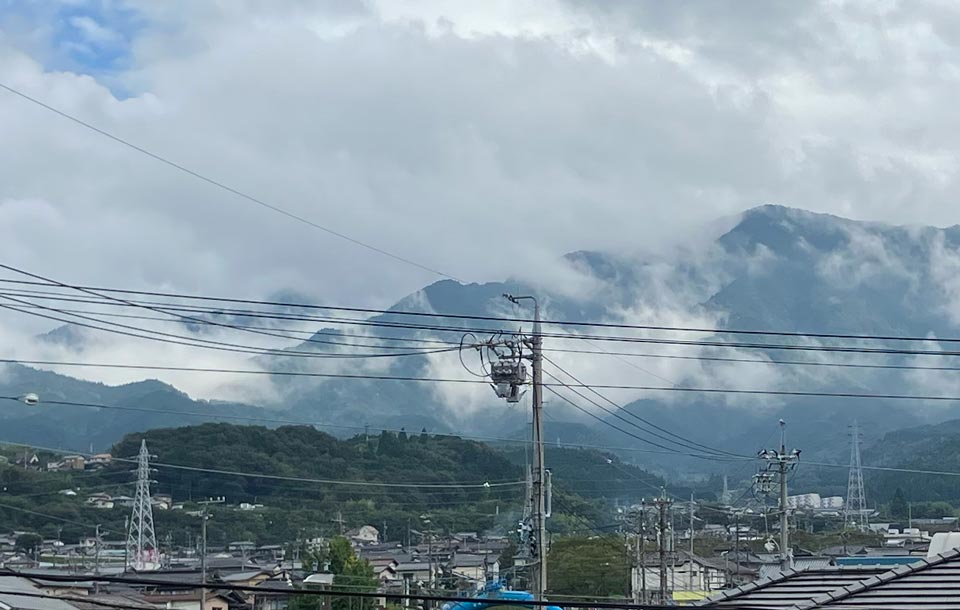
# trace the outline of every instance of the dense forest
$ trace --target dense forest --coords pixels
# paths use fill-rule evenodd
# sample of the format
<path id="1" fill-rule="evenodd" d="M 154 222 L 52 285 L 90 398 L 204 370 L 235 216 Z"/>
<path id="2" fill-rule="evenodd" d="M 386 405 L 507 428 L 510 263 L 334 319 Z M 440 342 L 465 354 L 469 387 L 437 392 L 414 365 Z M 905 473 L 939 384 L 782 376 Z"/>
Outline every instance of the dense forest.
<path id="1" fill-rule="evenodd" d="M 142 439 L 146 439 L 154 468 L 153 494 L 169 494 L 187 510 L 155 510 L 158 531 L 169 534 L 168 544 L 188 545 L 200 522 L 190 513 L 191 503 L 213 497 L 224 499 L 224 504 L 214 506 L 208 533 L 212 544 L 224 544 L 235 539 L 277 544 L 320 534 L 335 534 L 339 528 L 370 524 L 386 529 L 388 538 L 401 539 L 426 510 L 437 527 L 448 531 L 513 531 L 526 493 L 523 454 L 452 436 L 387 432 L 341 440 L 307 426 L 272 428 L 213 423 L 187 427 L 160 429 L 128 435 L 111 449 L 116 459 L 108 468 L 94 472 L 36 472 L 11 465 L 24 449 L 8 448 L 5 453 L 11 464 L 0 466 L 0 488 L 5 489 L 0 506 L 0 529 L 34 529 L 46 537 L 60 536 L 66 540 L 84 536 L 97 522 L 117 538 L 129 508 L 95 509 L 83 502 L 87 494 L 101 491 L 114 495 L 133 495 L 133 463 Z M 547 455 L 554 477 L 554 517 L 550 524 L 554 532 L 581 531 L 588 524 L 604 521 L 616 499 L 650 493 L 663 483 L 659 478 L 598 451 L 550 448 Z M 40 453 L 40 463 L 56 460 L 56 455 Z M 258 506 L 252 510 L 239 510 L 240 503 Z M 63 495 L 63 490 L 74 490 L 77 495 Z"/>

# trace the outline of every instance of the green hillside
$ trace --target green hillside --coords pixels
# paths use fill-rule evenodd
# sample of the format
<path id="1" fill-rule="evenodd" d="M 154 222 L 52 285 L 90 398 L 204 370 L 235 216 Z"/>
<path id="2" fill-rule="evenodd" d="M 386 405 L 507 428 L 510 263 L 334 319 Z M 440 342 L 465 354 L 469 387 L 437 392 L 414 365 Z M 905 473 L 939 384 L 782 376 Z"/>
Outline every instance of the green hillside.
<path id="1" fill-rule="evenodd" d="M 10 464 L 0 465 L 0 481 L 6 489 L 0 505 L 0 529 L 35 529 L 50 537 L 59 533 L 66 540 L 88 535 L 97 522 L 114 534 L 122 531 L 126 508 L 96 509 L 84 504 L 87 494 L 101 491 L 115 495 L 133 495 L 133 459 L 145 437 L 155 465 L 153 494 L 169 494 L 184 510 L 155 510 L 158 532 L 173 532 L 173 543 L 184 543 L 199 526 L 199 519 L 189 514 L 199 500 L 223 496 L 225 504 L 214 506 L 210 530 L 211 545 L 247 538 L 262 543 L 281 543 L 300 537 L 335 533 L 341 516 L 345 527 L 374 524 L 398 535 L 429 512 L 436 527 L 451 531 L 513 530 L 526 492 L 518 457 L 477 442 L 443 435 L 391 433 L 341 440 L 306 426 L 271 428 L 222 424 L 207 424 L 178 428 L 166 428 L 128 435 L 113 447 L 114 463 L 100 472 L 63 473 L 34 472 Z M 607 506 L 637 488 L 636 475 L 656 485 L 660 480 L 631 466 L 617 465 L 627 473 L 614 472 L 602 453 L 552 449 L 548 452 L 557 485 L 554 528 L 558 533 L 600 521 Z M 11 447 L 3 452 L 12 463 L 24 449 Z M 69 522 L 58 522 L 24 510 L 55 516 Z M 239 504 L 263 505 L 253 510 L 240 510 Z M 68 497 L 57 492 L 69 488 L 78 495 Z M 42 464 L 56 456 L 40 453 Z"/>

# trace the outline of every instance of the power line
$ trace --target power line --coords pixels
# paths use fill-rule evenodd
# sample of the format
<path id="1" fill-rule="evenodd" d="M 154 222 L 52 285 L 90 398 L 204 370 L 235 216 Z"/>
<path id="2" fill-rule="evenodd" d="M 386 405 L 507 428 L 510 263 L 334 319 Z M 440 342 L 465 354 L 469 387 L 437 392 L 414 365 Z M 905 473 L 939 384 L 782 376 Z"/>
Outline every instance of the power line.
<path id="1" fill-rule="evenodd" d="M 618 412 L 622 412 L 639 421 L 677 440 L 672 441 L 665 436 L 650 432 L 659 438 L 695 450 L 705 450 L 710 453 L 723 454 L 739 457 L 743 456 L 709 446 L 672 432 L 632 412 L 591 387 L 585 384 L 570 372 L 561 367 L 554 361 L 548 357 L 544 356 L 545 360 L 562 373 L 615 408 Z"/>
<path id="2" fill-rule="evenodd" d="M 899 370 L 960 371 L 960 366 L 935 366 L 827 361 L 724 357 L 718 356 L 665 354 L 612 351 L 597 347 L 597 351 L 568 348 L 543 348 L 544 352 L 611 356 L 620 357 L 717 362 L 743 363 L 761 365 L 805 366 L 862 369 Z M 458 341 L 377 335 L 353 334 L 340 331 L 306 330 L 272 328 L 281 332 L 307 334 L 309 338 L 289 336 L 284 338 L 310 343 L 399 350 L 410 348 L 403 346 L 391 346 L 333 341 L 316 339 L 315 335 L 359 338 L 374 341 L 393 341 L 452 346 L 459 345 Z M 334 323 L 350 325 L 358 321 L 348 319 L 323 318 L 283 315 L 272 315 L 268 312 L 261 312 L 188 308 L 165 306 L 165 310 L 179 310 L 210 314 L 309 322 Z M 156 321 L 170 323 L 183 323 L 174 319 L 110 312 L 65 309 L 61 307 L 56 309 L 64 313 L 91 313 L 99 316 Z M 114 303 L 86 299 L 52 296 L 48 293 L 18 292 L 9 293 L 9 289 L 5 292 L 0 292 L 0 297 L 12 295 L 102 305 L 119 305 Z M 464 332 L 461 328 L 436 329 L 432 327 L 408 326 L 412 329 L 433 330 L 440 332 Z M 271 327 L 231 324 L 232 329 L 271 330 Z M 218 325 L 213 322 L 197 317 L 195 324 Z M 672 382 L 639 367 L 634 367 L 665 381 Z M 23 305 L 23 309 L 44 308 L 40 305 Z M 578 338 L 575 334 L 558 338 L 574 340 Z M 626 364 L 635 366 L 627 361 L 621 360 Z"/>
<path id="3" fill-rule="evenodd" d="M 315 222 L 304 217 L 207 176 L 120 137 L 46 103 L 0 81 L 0 87 L 17 96 L 116 142 L 164 164 L 252 203 L 324 232 L 345 241 L 438 276 L 464 283 L 462 280 L 438 270 L 355 238 Z"/>
<path id="4" fill-rule="evenodd" d="M 15 511 L 65 523 L 80 526 L 86 529 L 94 529 L 96 526 L 66 518 L 19 507 L 4 503 L 0 503 L 0 509 L 6 509 Z M 105 530 L 106 533 L 112 533 Z"/>
<path id="5" fill-rule="evenodd" d="M 557 383 L 543 383 L 544 387 L 589 388 L 612 390 L 633 390 L 638 391 L 771 396 L 825 398 L 896 400 L 944 402 L 960 402 L 960 396 L 948 395 L 926 395 L 788 390 L 768 390 L 729 388 L 671 387 L 617 384 L 571 384 L 559 382 Z M 321 373 L 289 371 L 262 371 L 238 369 L 115 364 L 111 363 L 78 363 L 51 361 L 35 361 L 6 358 L 0 359 L 0 363 L 75 366 L 201 372 L 214 373 L 315 377 L 320 378 L 412 382 L 475 384 L 488 385 L 488 382 L 480 379 L 467 379 L 367 374 Z"/>
<path id="6" fill-rule="evenodd" d="M 559 392 L 552 388 L 554 385 L 558 385 L 572 389 L 564 384 L 545 384 L 542 385 L 551 393 L 581 412 L 609 427 L 623 434 L 647 444 L 663 449 L 667 453 L 677 455 L 681 455 L 703 459 L 720 459 L 713 455 L 688 453 L 657 443 L 620 427 L 582 407 Z M 546 371 L 543 372 L 550 377 L 556 379 L 553 375 Z M 600 406 L 602 410 L 612 413 Z"/>
<path id="7" fill-rule="evenodd" d="M 326 359 L 380 358 L 413 356 L 454 351 L 460 347 L 439 348 L 398 353 L 350 354 L 335 354 L 264 348 L 192 337 L 152 330 L 125 324 L 103 320 L 90 316 L 79 314 L 66 314 L 80 319 L 93 321 L 108 325 L 104 327 L 28 310 L 15 306 L 0 304 L 1 308 L 77 326 L 137 338 L 171 344 L 236 353 L 246 353 L 256 355 L 268 355 L 284 357 L 298 357 Z M 36 304 L 9 296 L 0 295 L 1 298 L 32 306 L 49 311 L 64 313 L 59 309 Z M 143 332 L 159 336 L 139 334 Z"/>
<path id="8" fill-rule="evenodd" d="M 960 356 L 960 351 L 930 350 L 890 348 L 878 348 L 844 345 L 811 345 L 758 343 L 712 340 L 690 340 L 604 335 L 588 335 L 571 333 L 543 332 L 541 336 L 548 338 L 608 342 L 664 345 L 788 351 L 895 355 L 913 355 L 947 357 Z M 515 331 L 505 328 L 483 328 L 404 323 L 381 320 L 334 317 L 312 317 L 273 315 L 263 312 L 248 312 L 251 317 L 294 320 L 308 320 L 331 323 L 375 327 L 420 330 L 439 332 L 507 334 Z M 451 314 L 378 310 L 390 315 L 421 315 L 438 318 L 456 318 Z M 163 308 L 170 311 L 205 311 L 218 314 L 246 315 L 234 310 L 199 310 L 172 306 Z M 141 291 L 117 291 L 150 294 L 166 294 Z M 510 321 L 514 319 L 489 317 L 493 320 Z M 130 301 L 135 308 L 140 306 L 134 301 Z M 928 338 L 924 341 L 938 341 L 933 338 Z M 955 339 L 944 339 L 947 343 Z M 313 306 L 321 309 L 326 306 Z M 257 302 L 263 304 L 271 304 L 267 302 Z M 721 334 L 727 331 L 717 330 Z M 940 367 L 928 367 L 935 370 Z"/>
<path id="9" fill-rule="evenodd" d="M 943 337 L 896 335 L 883 335 L 788 331 L 756 329 L 735 329 L 683 326 L 629 324 L 622 323 L 545 319 L 540 322 L 544 325 L 590 327 L 597 328 L 692 333 L 701 333 L 802 338 L 838 339 L 873 341 L 886 341 L 960 343 L 960 337 Z M 533 324 L 534 320 L 527 318 L 397 310 L 309 304 L 291 302 L 256 300 L 162 292 L 82 286 L 77 287 L 91 290 L 182 299 L 277 306 L 281 307 L 344 311 L 369 314 L 426 317 L 464 320 L 521 323 Z M 0 282 L 27 283 L 34 285 L 57 285 L 0 279 Z"/>
<path id="10" fill-rule="evenodd" d="M 193 323 L 202 323 L 267 336 L 288 339 L 303 340 L 298 338 L 274 332 L 237 326 L 233 324 L 218 322 L 206 319 L 187 316 L 148 305 L 136 303 L 132 301 L 103 294 L 91 289 L 69 285 L 59 281 L 7 265 L 0 264 L 1 268 L 41 281 L 53 284 L 60 288 L 78 291 L 103 300 L 133 307 L 142 308 Z M 210 341 L 137 328 L 124 325 L 119 326 L 177 338 L 235 347 L 249 347 Z M 87 316 L 86 318 L 103 323 L 105 321 Z M 285 350 L 289 353 L 301 355 L 306 354 Z M 2 298 L 16 300 L 8 296 Z M 85 318 L 85 316 L 77 315 L 77 317 Z M 22 300 L 18 302 L 25 304 Z"/>

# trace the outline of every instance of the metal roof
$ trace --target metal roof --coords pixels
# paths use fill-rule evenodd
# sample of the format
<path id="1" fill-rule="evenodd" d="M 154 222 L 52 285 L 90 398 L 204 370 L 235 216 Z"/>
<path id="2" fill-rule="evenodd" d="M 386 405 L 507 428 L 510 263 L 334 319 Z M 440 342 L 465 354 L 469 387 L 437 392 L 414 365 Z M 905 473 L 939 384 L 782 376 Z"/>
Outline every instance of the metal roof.
<path id="1" fill-rule="evenodd" d="M 76 608 L 63 600 L 33 597 L 27 597 L 23 595 L 17 595 L 16 592 L 31 594 L 42 594 L 41 590 L 36 587 L 27 579 L 13 576 L 0 576 L 0 601 L 0 607 L 7 607 L 17 610 L 77 610 Z"/>

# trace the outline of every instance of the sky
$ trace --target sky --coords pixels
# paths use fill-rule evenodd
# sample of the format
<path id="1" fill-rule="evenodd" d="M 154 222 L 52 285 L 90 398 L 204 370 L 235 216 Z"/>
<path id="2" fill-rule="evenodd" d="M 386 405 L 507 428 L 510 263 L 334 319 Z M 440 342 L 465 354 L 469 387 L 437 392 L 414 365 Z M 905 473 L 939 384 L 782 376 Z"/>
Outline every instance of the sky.
<path id="1" fill-rule="evenodd" d="M 583 249 L 653 253 L 698 234 L 697 229 L 760 204 L 774 203 L 868 220 L 943 226 L 957 224 L 958 156 L 956 97 L 960 75 L 960 7 L 949 1 L 827 1 L 491 0 L 486 2 L 413 0 L 245 1 L 0 0 L 0 82 L 190 169 L 340 233 L 465 281 L 551 276 L 563 253 Z M 260 298 L 286 291 L 320 303 L 386 306 L 440 277 L 252 204 L 119 144 L 0 89 L 0 261 L 67 282 Z M 8 315 L 0 319 L 0 338 L 25 337 L 52 324 Z"/>

